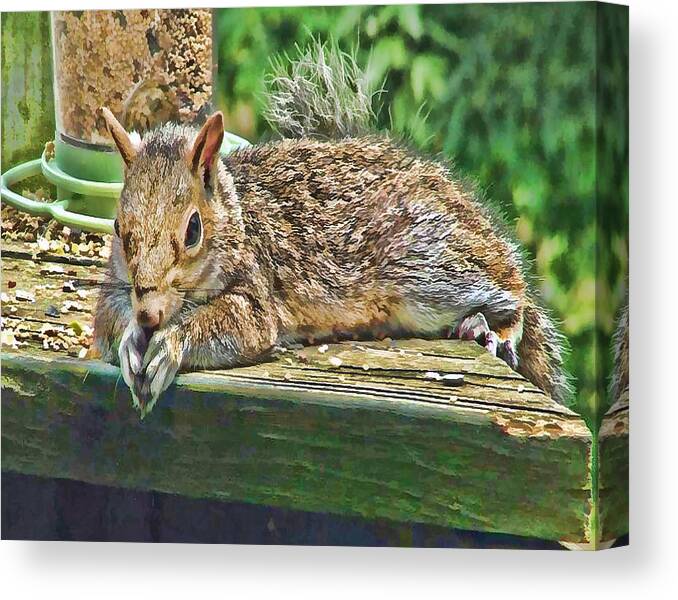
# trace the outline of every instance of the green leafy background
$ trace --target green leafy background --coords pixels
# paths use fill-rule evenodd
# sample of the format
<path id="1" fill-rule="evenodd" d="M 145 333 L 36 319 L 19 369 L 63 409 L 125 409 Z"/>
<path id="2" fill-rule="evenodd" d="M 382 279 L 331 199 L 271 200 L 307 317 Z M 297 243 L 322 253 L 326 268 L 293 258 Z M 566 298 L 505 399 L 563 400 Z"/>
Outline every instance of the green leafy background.
<path id="1" fill-rule="evenodd" d="M 334 40 L 345 50 L 357 49 L 359 63 L 365 67 L 373 87 L 387 89 L 379 98 L 379 127 L 404 133 L 422 150 L 451 157 L 463 173 L 475 179 L 490 201 L 500 206 L 533 261 L 532 272 L 545 304 L 552 309 L 573 349 L 567 363 L 577 389 L 577 408 L 587 415 L 596 415 L 605 404 L 604 393 L 611 364 L 609 348 L 617 311 L 624 300 L 627 267 L 628 189 L 627 89 L 628 19 L 626 8 L 590 4 L 558 4 L 354 6 L 329 8 L 222 9 L 217 14 L 219 73 L 217 103 L 227 116 L 227 128 L 254 141 L 272 134 L 262 116 L 265 73 L 270 72 L 270 57 L 283 52 L 293 53 L 295 44 L 306 46 L 312 39 Z"/>

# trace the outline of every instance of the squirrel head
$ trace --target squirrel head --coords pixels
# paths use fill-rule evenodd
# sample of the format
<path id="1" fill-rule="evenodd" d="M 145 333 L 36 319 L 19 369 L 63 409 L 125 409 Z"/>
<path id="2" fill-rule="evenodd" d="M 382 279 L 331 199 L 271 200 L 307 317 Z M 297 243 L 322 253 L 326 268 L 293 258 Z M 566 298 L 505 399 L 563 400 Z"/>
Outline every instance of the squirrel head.
<path id="1" fill-rule="evenodd" d="M 125 163 L 125 176 L 115 223 L 115 233 L 122 250 L 131 287 L 131 300 L 138 324 L 146 330 L 148 336 L 172 320 L 180 311 L 186 300 L 206 298 L 218 292 L 220 269 L 236 260 L 238 246 L 242 238 L 242 222 L 232 177 L 218 157 L 224 134 L 222 112 L 212 114 L 198 133 L 191 128 L 170 124 L 149 132 L 137 144 L 107 108 L 102 111 L 111 135 Z"/>

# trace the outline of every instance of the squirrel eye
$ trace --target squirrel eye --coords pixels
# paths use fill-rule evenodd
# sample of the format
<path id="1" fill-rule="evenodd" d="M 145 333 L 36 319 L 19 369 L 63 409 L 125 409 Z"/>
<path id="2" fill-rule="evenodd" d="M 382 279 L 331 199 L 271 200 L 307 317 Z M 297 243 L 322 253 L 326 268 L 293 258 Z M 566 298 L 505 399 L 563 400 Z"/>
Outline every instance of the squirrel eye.
<path id="1" fill-rule="evenodd" d="M 185 235 L 185 246 L 187 249 L 196 246 L 201 239 L 202 227 L 200 216 L 196 210 L 191 216 L 188 223 Z"/>
<path id="2" fill-rule="evenodd" d="M 114 221 L 114 229 L 116 236 L 120 237 L 120 235 L 118 219 L 116 218 Z"/>

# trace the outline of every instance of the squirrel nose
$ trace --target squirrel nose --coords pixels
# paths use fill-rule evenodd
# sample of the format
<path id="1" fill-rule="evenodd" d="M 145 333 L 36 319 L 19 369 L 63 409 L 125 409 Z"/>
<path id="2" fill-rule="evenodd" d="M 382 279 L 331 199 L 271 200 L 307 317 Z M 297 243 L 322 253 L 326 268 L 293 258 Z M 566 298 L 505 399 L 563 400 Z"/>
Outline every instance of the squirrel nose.
<path id="1" fill-rule="evenodd" d="M 156 310 L 142 309 L 137 314 L 137 322 L 146 332 L 151 334 L 159 328 L 162 322 L 163 316 L 163 310 Z"/>

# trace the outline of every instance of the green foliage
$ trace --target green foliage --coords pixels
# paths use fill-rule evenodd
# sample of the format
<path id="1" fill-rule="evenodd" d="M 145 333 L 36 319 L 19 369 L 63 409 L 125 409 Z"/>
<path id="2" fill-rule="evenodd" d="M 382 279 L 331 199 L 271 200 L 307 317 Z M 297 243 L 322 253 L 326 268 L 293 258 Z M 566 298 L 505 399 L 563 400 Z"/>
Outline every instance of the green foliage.
<path id="1" fill-rule="evenodd" d="M 534 262 L 535 287 L 560 321 L 573 349 L 568 365 L 576 380 L 579 409 L 590 415 L 598 410 L 605 384 L 599 374 L 609 372 L 609 347 L 615 315 L 624 296 L 628 218 L 627 61 L 628 57 L 627 14 L 624 9 L 587 3 L 552 4 L 366 6 L 220 10 L 218 17 L 219 63 L 218 105 L 227 115 L 227 128 L 253 140 L 271 135 L 264 118 L 264 74 L 270 71 L 270 57 L 310 43 L 311 39 L 335 40 L 344 51 L 355 50 L 372 86 L 386 90 L 378 96 L 378 125 L 404 134 L 420 149 L 452 158 L 461 172 L 476 179 L 490 200 L 501 208 Z M 596 70 L 596 56 L 604 67 Z M 605 243 L 610 251 L 597 251 Z"/>

